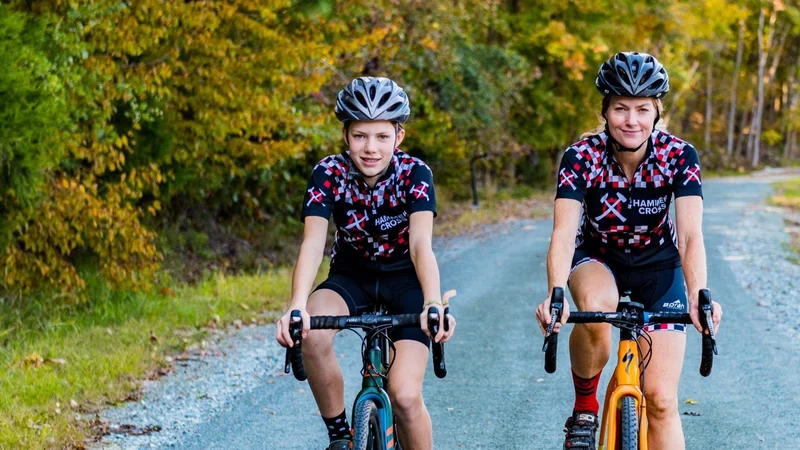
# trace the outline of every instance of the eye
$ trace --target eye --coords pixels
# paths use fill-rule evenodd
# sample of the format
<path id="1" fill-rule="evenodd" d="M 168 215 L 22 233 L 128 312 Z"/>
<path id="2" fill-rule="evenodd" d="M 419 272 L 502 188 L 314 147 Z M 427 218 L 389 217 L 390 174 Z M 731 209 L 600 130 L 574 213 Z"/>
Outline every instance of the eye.
<path id="1" fill-rule="evenodd" d="M 385 134 L 378 135 L 379 139 L 384 140 L 388 140 L 390 136 Z"/>
<path id="2" fill-rule="evenodd" d="M 355 139 L 359 139 L 359 140 L 364 138 L 366 136 L 363 134 L 357 133 L 353 135 L 354 140 Z"/>

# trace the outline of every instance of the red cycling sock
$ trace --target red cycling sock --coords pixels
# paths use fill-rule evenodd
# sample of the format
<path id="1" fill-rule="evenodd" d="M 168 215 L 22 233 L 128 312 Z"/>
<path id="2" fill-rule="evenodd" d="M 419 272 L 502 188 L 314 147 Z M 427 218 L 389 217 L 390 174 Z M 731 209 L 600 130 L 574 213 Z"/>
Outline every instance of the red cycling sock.
<path id="1" fill-rule="evenodd" d="M 572 374 L 575 392 L 575 404 L 573 413 L 590 411 L 597 415 L 599 410 L 599 404 L 597 398 L 597 388 L 602 371 L 598 373 L 594 376 L 588 379 L 577 376 L 573 370 Z"/>

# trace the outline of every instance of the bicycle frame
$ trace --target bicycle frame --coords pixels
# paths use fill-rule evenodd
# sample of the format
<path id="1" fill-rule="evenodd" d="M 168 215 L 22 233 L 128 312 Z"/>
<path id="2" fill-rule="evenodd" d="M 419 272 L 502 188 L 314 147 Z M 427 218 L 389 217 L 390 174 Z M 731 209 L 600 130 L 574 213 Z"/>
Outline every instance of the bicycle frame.
<path id="1" fill-rule="evenodd" d="M 617 449 L 617 431 L 618 427 L 616 409 L 623 396 L 629 395 L 636 399 L 639 422 L 639 442 L 641 450 L 647 450 L 646 403 L 640 384 L 641 376 L 640 363 L 641 357 L 635 336 L 628 330 L 620 328 L 620 339 L 617 364 L 607 387 L 603 409 L 598 450 Z"/>
<path id="2" fill-rule="evenodd" d="M 416 314 L 406 314 L 386 316 L 382 308 L 378 308 L 374 314 L 364 314 L 360 316 L 319 316 L 311 317 L 310 329 L 335 329 L 360 328 L 366 332 L 365 338 L 367 343 L 362 352 L 362 370 L 363 376 L 362 387 L 354 400 L 351 418 L 355 419 L 360 405 L 367 401 L 373 401 L 377 409 L 377 417 L 380 429 L 376 430 L 382 438 L 384 450 L 392 450 L 399 448 L 394 418 L 386 384 L 391 361 L 390 349 L 392 345 L 384 331 L 375 331 L 386 327 L 409 326 L 419 326 L 420 316 Z M 292 371 L 298 380 L 303 381 L 307 378 L 302 359 L 302 344 L 301 339 L 302 321 L 300 311 L 296 310 L 291 312 L 290 334 L 295 345 L 286 350 L 285 374 Z M 444 378 L 447 372 L 446 368 L 443 343 L 431 343 L 435 375 L 439 378 Z M 439 332 L 440 320 L 439 313 L 434 309 L 428 311 L 428 329 L 432 336 Z M 444 318 L 450 313 L 447 306 L 444 311 Z M 446 322 L 444 328 L 448 329 Z"/>
<path id="3" fill-rule="evenodd" d="M 639 349 L 637 330 L 647 323 L 673 323 L 692 324 L 689 313 L 665 312 L 650 313 L 643 311 L 643 304 L 628 302 L 619 305 L 616 313 L 604 312 L 576 312 L 569 315 L 568 323 L 607 323 L 616 324 L 620 330 L 620 339 L 616 366 L 606 390 L 601 422 L 598 450 L 617 450 L 618 441 L 622 439 L 618 433 L 621 428 L 616 413 L 623 398 L 630 396 L 635 400 L 638 424 L 638 450 L 647 450 L 647 431 L 646 404 L 641 382 L 642 376 L 641 361 L 643 357 Z M 700 373 L 704 377 L 710 374 L 713 363 L 713 357 L 717 352 L 712 317 L 712 304 L 709 290 L 701 289 L 698 295 L 698 311 L 703 328 Z M 560 287 L 554 287 L 551 296 L 551 321 L 545 333 L 544 345 L 542 349 L 545 353 L 545 372 L 554 373 L 556 369 L 558 334 L 553 332 L 556 323 L 560 320 L 564 299 L 564 290 Z M 619 324 L 631 325 L 625 328 Z"/>
<path id="4" fill-rule="evenodd" d="M 374 401 L 378 409 L 378 417 L 383 431 L 384 449 L 393 450 L 396 442 L 394 426 L 394 418 L 389 398 L 384 381 L 390 361 L 390 357 L 388 349 L 389 345 L 385 336 L 377 334 L 372 336 L 366 349 L 363 360 L 367 364 L 362 368 L 363 373 L 362 388 L 356 396 L 353 405 L 351 417 L 355 417 L 359 404 L 366 400 Z"/>

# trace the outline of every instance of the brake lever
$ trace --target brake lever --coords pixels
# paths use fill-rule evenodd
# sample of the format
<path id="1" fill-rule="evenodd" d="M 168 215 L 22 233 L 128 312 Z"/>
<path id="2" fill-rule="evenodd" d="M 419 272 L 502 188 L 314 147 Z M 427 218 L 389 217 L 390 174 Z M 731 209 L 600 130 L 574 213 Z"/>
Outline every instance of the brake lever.
<path id="1" fill-rule="evenodd" d="M 300 344 L 300 340 L 302 335 L 302 317 L 299 310 L 292 310 L 290 318 L 289 331 L 293 346 L 286 348 L 284 373 L 289 374 L 291 366 L 291 358 L 292 354 Z"/>

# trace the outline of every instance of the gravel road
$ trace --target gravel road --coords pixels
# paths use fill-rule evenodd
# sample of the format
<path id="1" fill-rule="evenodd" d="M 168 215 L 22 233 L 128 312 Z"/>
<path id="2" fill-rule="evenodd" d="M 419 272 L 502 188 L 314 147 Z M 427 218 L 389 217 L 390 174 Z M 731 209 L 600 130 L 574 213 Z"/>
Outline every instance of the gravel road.
<path id="1" fill-rule="evenodd" d="M 784 418 L 796 416 L 800 402 L 800 319 L 800 266 L 792 264 L 781 210 L 763 206 L 774 177 L 711 180 L 705 183 L 705 230 L 711 295 L 724 306 L 725 316 L 718 342 L 720 353 L 709 379 L 699 376 L 700 339 L 690 331 L 679 396 L 682 418 L 688 449 L 756 449 L 800 447 L 800 428 Z M 515 221 L 486 228 L 481 234 L 436 241 L 444 288 L 458 288 L 459 294 L 452 303 L 460 325 L 447 349 L 448 377 L 439 381 L 430 370 L 425 385 L 426 402 L 433 418 L 435 449 L 560 449 L 563 423 L 571 408 L 572 396 L 567 345 L 560 346 L 559 369 L 554 375 L 544 373 L 540 334 L 533 320 L 535 307 L 546 294 L 545 258 L 552 221 Z M 160 431 L 138 436 L 110 433 L 95 448 L 258 449 L 323 449 L 327 436 L 307 385 L 282 374 L 283 353 L 274 340 L 273 326 L 243 328 L 218 339 L 210 357 L 178 364 L 175 374 L 145 384 L 142 399 L 102 413 L 112 429 L 160 427 Z M 360 386 L 358 340 L 350 333 L 340 333 L 336 346 L 346 377 L 346 397 L 350 402 Z M 610 374 L 607 368 L 600 383 L 604 386 Z M 684 403 L 691 397 L 697 404 Z"/>

